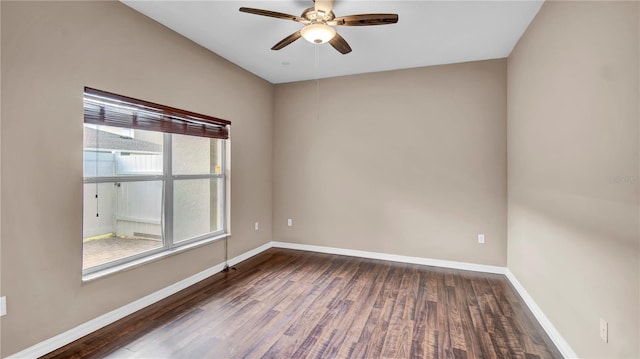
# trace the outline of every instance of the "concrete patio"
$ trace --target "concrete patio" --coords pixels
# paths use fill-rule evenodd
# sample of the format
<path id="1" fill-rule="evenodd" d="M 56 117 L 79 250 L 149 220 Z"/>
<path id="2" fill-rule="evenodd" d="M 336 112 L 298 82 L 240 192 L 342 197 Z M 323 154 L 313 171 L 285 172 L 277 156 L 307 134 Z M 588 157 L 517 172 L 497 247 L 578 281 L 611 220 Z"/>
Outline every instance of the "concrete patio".
<path id="1" fill-rule="evenodd" d="M 112 237 L 91 240 L 84 243 L 83 264 L 83 269 L 85 269 L 114 260 L 127 257 L 133 255 L 157 248 L 162 247 L 162 242 L 158 240 L 130 237 L 121 238 L 121 237 L 112 236 Z"/>

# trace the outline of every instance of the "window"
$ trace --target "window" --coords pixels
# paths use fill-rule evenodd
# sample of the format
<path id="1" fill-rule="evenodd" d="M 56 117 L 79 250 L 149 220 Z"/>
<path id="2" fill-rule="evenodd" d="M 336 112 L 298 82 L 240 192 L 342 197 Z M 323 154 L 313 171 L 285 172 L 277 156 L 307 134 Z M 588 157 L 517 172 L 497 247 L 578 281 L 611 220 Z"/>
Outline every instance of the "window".
<path id="1" fill-rule="evenodd" d="M 226 232 L 226 156 L 229 122 L 215 118 L 85 87 L 84 102 L 84 140 L 83 161 L 84 183 L 83 224 L 83 275 L 89 275 L 206 242 L 222 237 Z"/>

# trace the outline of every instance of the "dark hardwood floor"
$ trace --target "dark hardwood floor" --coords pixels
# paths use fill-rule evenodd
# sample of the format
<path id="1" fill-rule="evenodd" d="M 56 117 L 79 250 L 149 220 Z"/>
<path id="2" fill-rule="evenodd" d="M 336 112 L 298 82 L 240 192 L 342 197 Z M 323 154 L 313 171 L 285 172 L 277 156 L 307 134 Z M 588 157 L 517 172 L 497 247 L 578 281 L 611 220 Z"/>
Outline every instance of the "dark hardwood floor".
<path id="1" fill-rule="evenodd" d="M 504 276 L 292 250 L 270 249 L 236 266 L 238 270 L 218 274 L 179 293 L 49 354 L 44 358 L 396 358 L 561 358 L 560 354 Z"/>

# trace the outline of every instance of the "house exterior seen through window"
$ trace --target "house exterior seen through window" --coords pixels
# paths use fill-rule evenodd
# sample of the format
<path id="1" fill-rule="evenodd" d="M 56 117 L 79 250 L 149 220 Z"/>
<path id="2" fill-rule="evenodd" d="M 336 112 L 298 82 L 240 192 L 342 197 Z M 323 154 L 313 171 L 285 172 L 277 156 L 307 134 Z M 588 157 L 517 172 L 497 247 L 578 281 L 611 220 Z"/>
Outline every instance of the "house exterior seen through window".
<path id="1" fill-rule="evenodd" d="M 130 126 L 135 128 L 102 125 L 87 121 L 87 108 L 96 100 L 85 96 L 85 115 L 83 160 L 84 182 L 83 219 L 83 274 L 88 275 L 174 251 L 182 247 L 215 240 L 226 233 L 225 177 L 226 139 L 145 130 L 134 124 Z M 119 117 L 123 112 L 132 114 L 132 122 L 136 121 L 139 108 L 128 109 L 117 108 Z M 109 117 L 109 112 L 101 108 L 100 113 Z"/>

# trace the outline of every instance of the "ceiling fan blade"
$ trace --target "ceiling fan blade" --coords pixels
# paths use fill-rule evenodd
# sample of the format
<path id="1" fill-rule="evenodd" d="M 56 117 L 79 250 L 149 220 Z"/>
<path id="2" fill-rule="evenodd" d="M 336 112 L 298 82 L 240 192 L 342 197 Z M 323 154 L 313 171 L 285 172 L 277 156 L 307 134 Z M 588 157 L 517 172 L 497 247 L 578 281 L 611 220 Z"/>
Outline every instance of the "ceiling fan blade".
<path id="1" fill-rule="evenodd" d="M 298 16 L 267 10 L 251 8 L 241 7 L 238 11 L 242 12 L 258 15 L 270 17 L 281 19 L 297 21 L 298 22 L 302 22 L 306 21 L 306 20 Z"/>
<path id="2" fill-rule="evenodd" d="M 349 45 L 346 41 L 340 34 L 336 33 L 335 35 L 329 42 L 334 48 L 342 54 L 346 54 L 352 51 L 351 47 Z"/>
<path id="3" fill-rule="evenodd" d="M 301 31 L 298 31 L 288 36 L 279 42 L 270 49 L 272 50 L 279 50 L 290 44 L 295 41 L 301 37 Z"/>
<path id="4" fill-rule="evenodd" d="M 334 0 L 315 0 L 315 5 L 314 5 L 316 12 L 320 11 L 324 13 L 325 14 L 329 14 L 332 10 L 334 2 Z"/>
<path id="5" fill-rule="evenodd" d="M 337 26 L 365 26 L 378 25 L 393 24 L 398 22 L 398 14 L 360 14 L 358 15 L 352 15 L 340 17 L 336 18 L 333 20 Z"/>

